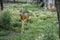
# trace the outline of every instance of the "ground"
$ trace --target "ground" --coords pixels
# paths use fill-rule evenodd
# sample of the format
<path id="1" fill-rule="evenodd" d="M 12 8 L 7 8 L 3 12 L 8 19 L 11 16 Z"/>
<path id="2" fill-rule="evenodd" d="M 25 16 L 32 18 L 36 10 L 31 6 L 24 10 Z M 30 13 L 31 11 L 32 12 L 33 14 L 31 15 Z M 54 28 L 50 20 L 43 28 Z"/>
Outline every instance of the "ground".
<path id="1" fill-rule="evenodd" d="M 52 12 L 48 10 L 45 10 L 39 6 L 36 6 L 36 5 L 30 5 L 30 4 L 4 4 L 4 10 L 1 12 L 4 13 L 5 11 L 9 11 L 10 13 L 11 20 L 10 20 L 11 26 L 14 29 L 14 31 L 8 31 L 8 34 L 3 36 L 0 36 L 0 40 L 59 40 L 59 37 L 58 34 L 60 34 L 58 33 L 58 26 L 56 22 L 57 22 L 57 13 L 56 12 Z M 27 9 L 29 11 L 29 21 L 28 21 L 28 25 L 26 26 L 26 25 L 24 26 L 25 27 L 25 30 L 23 34 L 20 33 L 20 30 L 21 30 L 21 19 L 19 14 L 20 12 L 19 12 L 20 7 L 23 7 L 25 11 Z M 0 31 L 0 34 L 2 34 L 3 35 L 5 33 L 6 34 L 7 32 L 6 31 Z M 3 34 L 2 33 L 3 33 Z"/>

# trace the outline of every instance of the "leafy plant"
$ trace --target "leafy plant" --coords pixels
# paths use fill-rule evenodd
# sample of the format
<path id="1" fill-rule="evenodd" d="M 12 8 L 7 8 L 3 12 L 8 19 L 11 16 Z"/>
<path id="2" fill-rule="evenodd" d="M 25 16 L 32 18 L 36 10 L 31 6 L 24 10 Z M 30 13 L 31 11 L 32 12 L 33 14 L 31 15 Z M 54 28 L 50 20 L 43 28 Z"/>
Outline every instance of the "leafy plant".
<path id="1" fill-rule="evenodd" d="M 8 29 L 10 28 L 10 22 L 11 16 L 10 18 L 11 14 L 10 16 L 10 11 L 6 10 L 7 11 L 3 11 L 1 17 L 1 22 L 0 20 L 1 23 L 0 24 L 1 28 Z"/>

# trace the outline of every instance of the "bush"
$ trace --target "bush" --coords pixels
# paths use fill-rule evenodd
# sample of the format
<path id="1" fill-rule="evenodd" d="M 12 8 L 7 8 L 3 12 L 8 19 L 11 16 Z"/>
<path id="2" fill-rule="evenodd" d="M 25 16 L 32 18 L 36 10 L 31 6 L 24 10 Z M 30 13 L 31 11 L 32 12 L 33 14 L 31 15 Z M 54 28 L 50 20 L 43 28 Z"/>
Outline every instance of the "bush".
<path id="1" fill-rule="evenodd" d="M 11 16 L 10 18 L 11 14 L 10 16 L 10 11 L 6 10 L 7 11 L 3 11 L 1 15 L 0 16 L 1 16 L 0 21 L 0 25 L 1 27 L 0 28 L 5 29 L 9 29 L 10 27 L 10 22 Z"/>
<path id="2" fill-rule="evenodd" d="M 47 11 L 43 11 L 39 9 L 39 8 L 35 6 L 36 7 L 32 6 L 25 5 L 24 7 L 25 11 L 27 7 L 29 11 L 30 9 L 32 12 L 33 13 L 29 13 L 29 17 L 28 26 L 24 25 L 24 29 L 25 27 L 24 32 L 23 34 L 20 34 L 21 26 L 21 20 L 19 15 L 19 11 L 16 9 L 17 10 L 13 10 L 12 9 L 9 4 L 9 8 L 11 9 L 8 9 L 12 12 L 11 13 L 11 15 L 9 11 L 8 13 L 8 11 L 4 11 L 0 16 L 0 25 L 2 28 L 2 25 L 4 29 L 7 28 L 3 26 L 4 24 L 8 25 L 6 24 L 10 25 L 8 24 L 12 25 L 8 28 L 10 29 L 11 28 L 15 29 L 13 30 L 16 31 L 12 34 L 10 35 L 12 36 L 9 35 L 10 38 L 7 38 L 7 40 L 59 40 L 58 33 L 58 27 L 54 24 L 57 20 L 57 16 L 54 15 L 56 15 L 55 12 L 53 16 L 52 13 L 53 12 Z M 14 8 L 18 8 L 17 4 L 15 7 L 15 4 L 14 4 L 13 9 L 14 9 Z M 0 34 L 5 33 L 5 31 L 0 31 L 1 33 Z M 1 38 L 3 39 L 0 39 L 1 40 L 5 40 L 5 38 Z M 40 10 L 39 11 L 37 10 L 36 12 L 36 8 Z M 18 34 L 16 33 L 15 32 L 18 32 Z M 7 15 L 8 15 L 9 16 L 5 16 Z M 10 14 L 10 15 L 9 15 L 8 14 Z M 4 16 L 3 17 L 3 15 L 4 15 Z M 10 16 L 11 16 L 12 17 L 10 17 Z M 11 18 L 11 21 L 10 19 Z M 9 20 L 8 21 L 8 19 L 9 19 Z M 5 23 L 6 22 L 8 23 Z M 8 26 L 7 25 L 7 27 L 8 27 Z M 13 36 L 13 34 L 14 34 L 14 35 Z"/>

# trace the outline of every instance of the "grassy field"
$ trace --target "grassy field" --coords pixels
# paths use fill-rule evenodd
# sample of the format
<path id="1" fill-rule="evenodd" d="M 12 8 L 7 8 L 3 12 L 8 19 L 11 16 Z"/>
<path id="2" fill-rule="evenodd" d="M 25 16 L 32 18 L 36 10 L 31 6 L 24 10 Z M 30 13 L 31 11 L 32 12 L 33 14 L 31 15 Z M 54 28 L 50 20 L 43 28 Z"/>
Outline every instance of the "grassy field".
<path id="1" fill-rule="evenodd" d="M 57 13 L 56 12 L 50 12 L 49 10 L 43 10 L 43 8 L 40 7 L 40 6 L 30 5 L 30 4 L 4 4 L 4 10 L 0 13 L 0 25 L 2 24 L 2 25 L 4 25 L 3 23 L 5 23 L 6 25 L 4 26 L 4 28 L 7 28 L 8 27 L 11 31 L 8 31 L 8 30 L 4 31 L 5 29 L 2 30 L 2 31 L 0 31 L 0 34 L 3 35 L 3 34 L 6 34 L 6 35 L 3 36 L 0 36 L 0 40 L 59 40 L 59 33 L 58 33 L 59 30 L 58 30 L 59 28 L 58 28 L 58 25 L 56 23 L 57 22 Z M 25 25 L 24 27 L 25 27 L 25 30 L 23 34 L 20 34 L 20 31 L 21 31 L 21 19 L 19 13 L 21 13 L 19 12 L 20 7 L 23 7 L 25 11 L 27 9 L 29 11 L 29 21 L 28 21 L 28 26 Z M 7 26 L 7 24 L 9 25 L 10 24 L 10 27 Z M 6 33 L 8 32 L 9 34 L 7 35 Z M 5 23 L 5 20 L 7 23 Z M 9 21 L 11 21 L 9 22 Z M 11 29 L 11 28 L 13 28 Z M 14 30 L 12 31 L 12 30 Z M 4 16 L 3 15 L 4 15 Z M 5 15 L 6 15 L 6 16 Z M 4 19 L 4 20 L 3 20 Z M 3 20 L 3 21 L 2 20 Z M 4 22 L 3 21 L 4 21 Z"/>

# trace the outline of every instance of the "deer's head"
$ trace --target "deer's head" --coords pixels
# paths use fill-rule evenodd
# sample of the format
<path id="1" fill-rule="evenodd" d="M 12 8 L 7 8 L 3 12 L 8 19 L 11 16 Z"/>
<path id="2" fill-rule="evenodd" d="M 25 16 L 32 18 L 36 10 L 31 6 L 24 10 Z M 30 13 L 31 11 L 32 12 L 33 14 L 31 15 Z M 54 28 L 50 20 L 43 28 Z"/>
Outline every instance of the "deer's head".
<path id="1" fill-rule="evenodd" d="M 23 8 L 24 7 L 20 8 L 20 15 L 24 14 L 23 13 Z"/>

